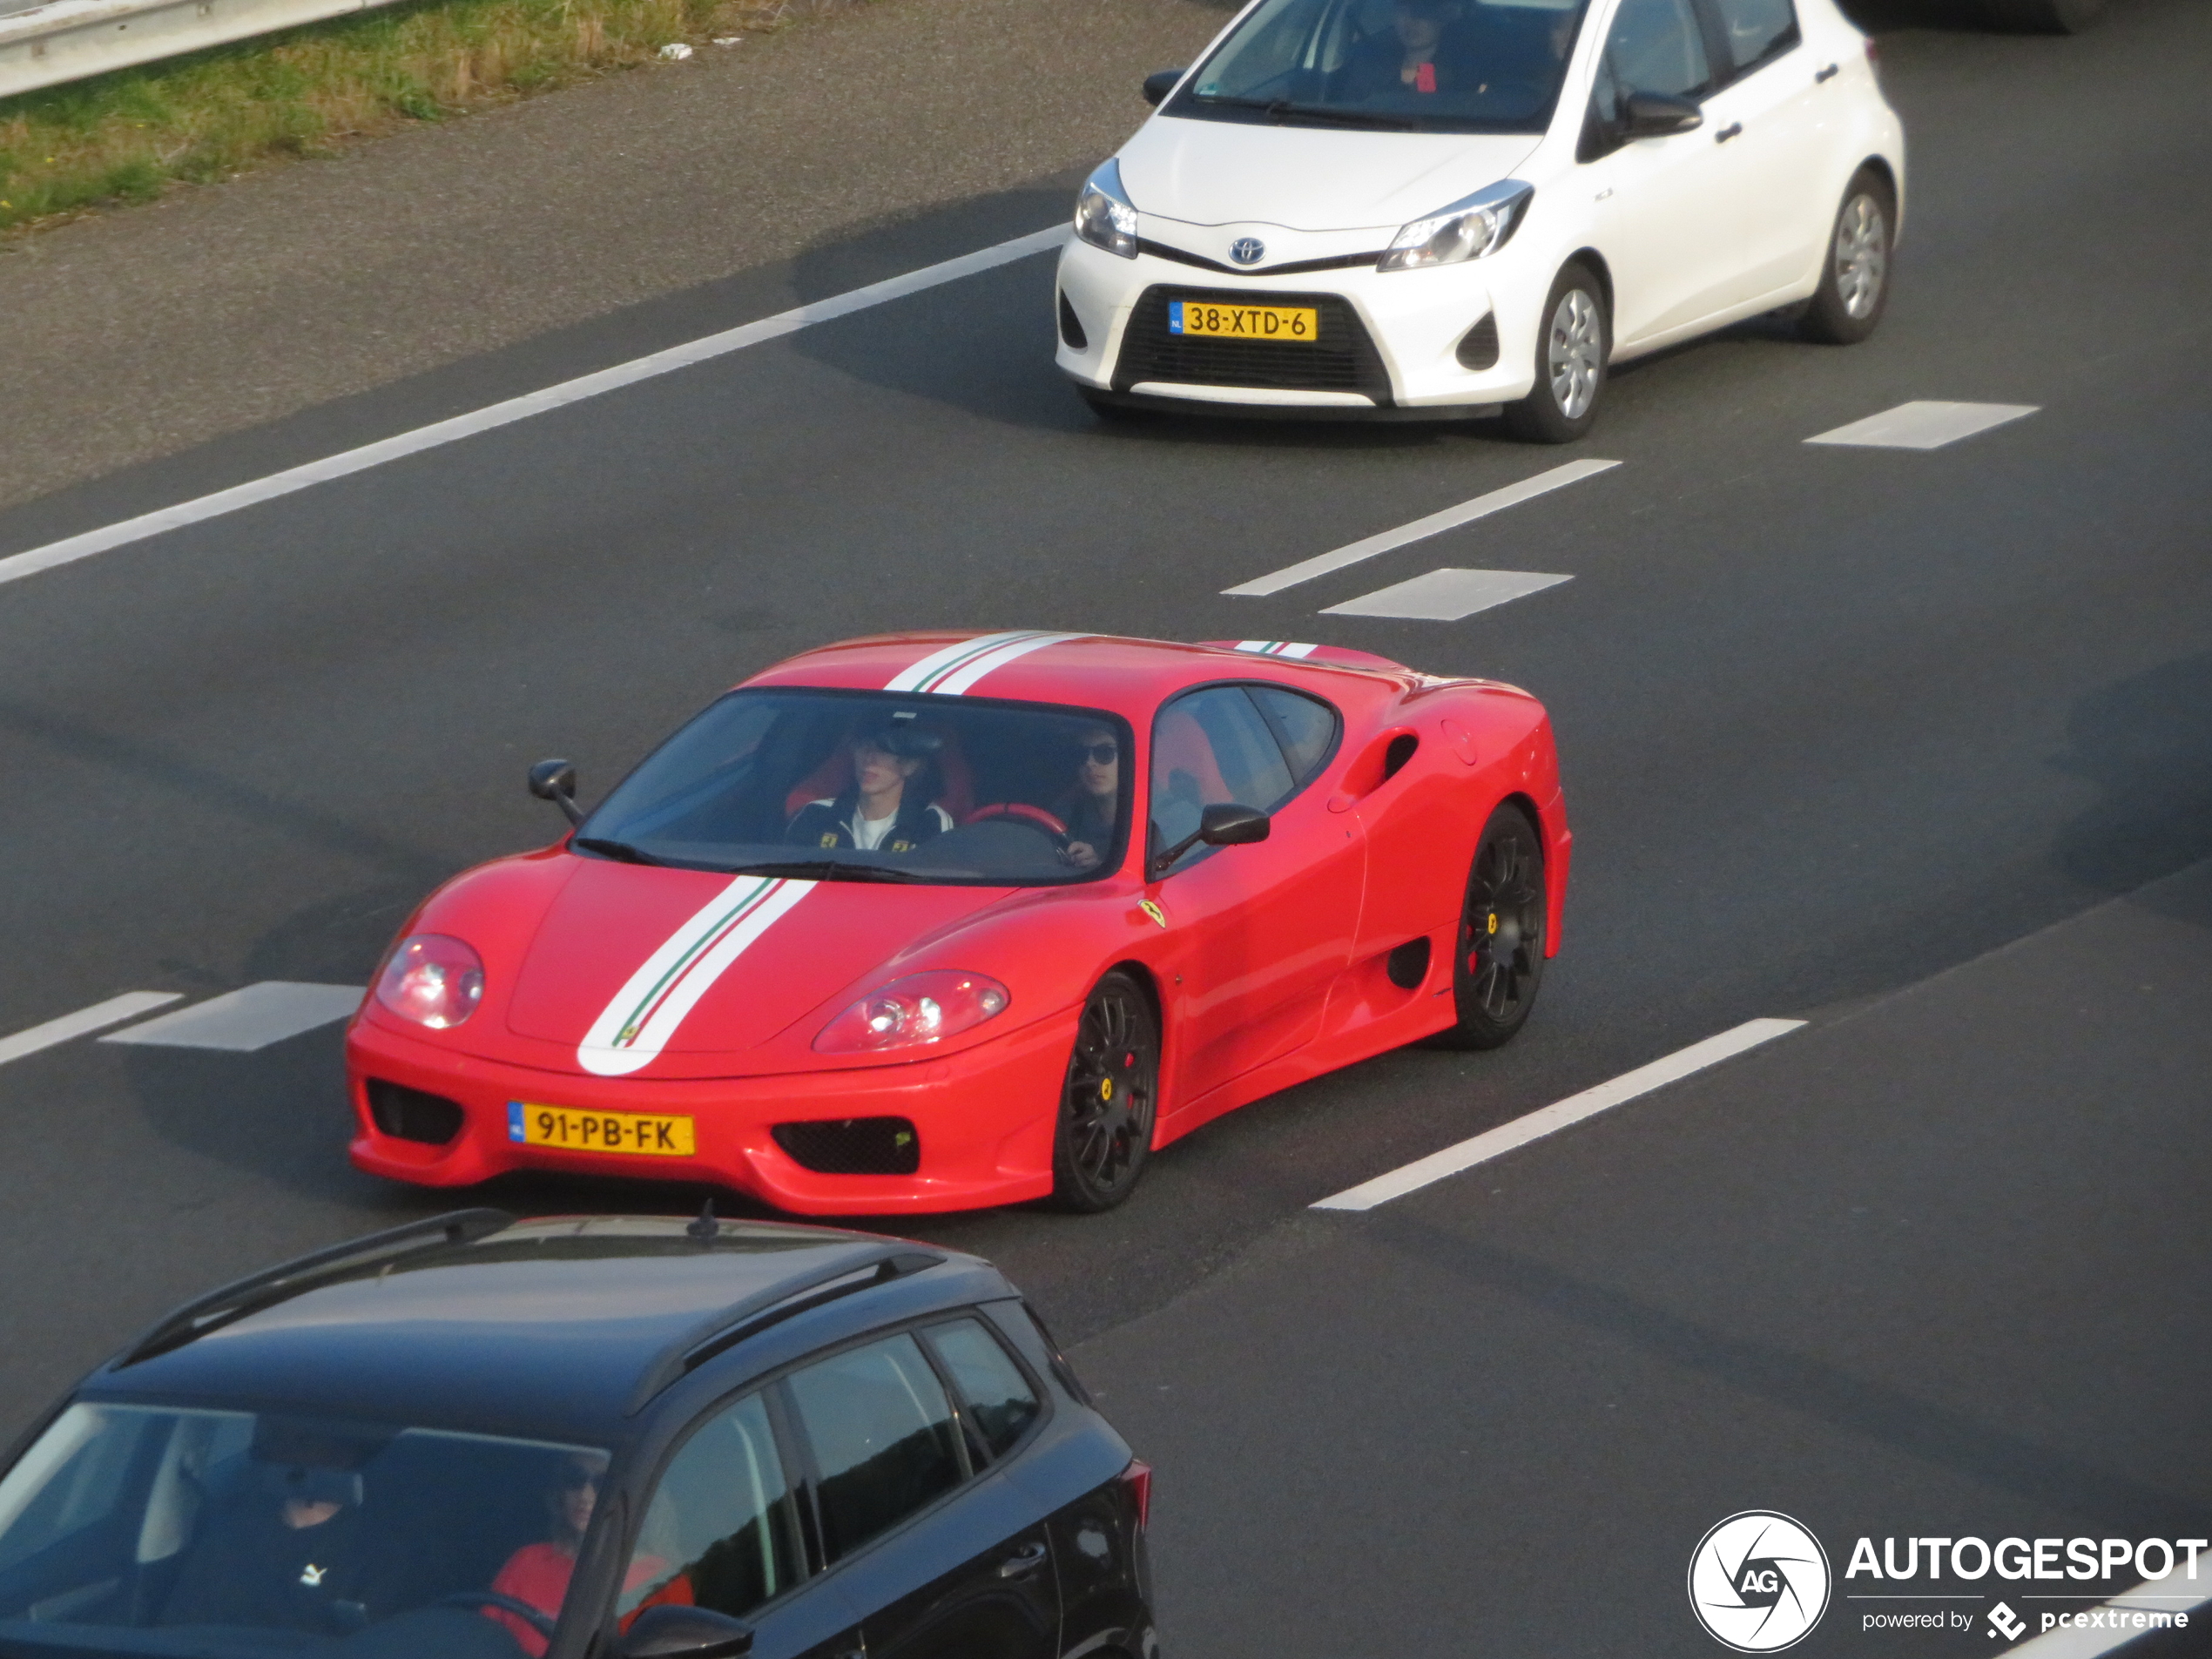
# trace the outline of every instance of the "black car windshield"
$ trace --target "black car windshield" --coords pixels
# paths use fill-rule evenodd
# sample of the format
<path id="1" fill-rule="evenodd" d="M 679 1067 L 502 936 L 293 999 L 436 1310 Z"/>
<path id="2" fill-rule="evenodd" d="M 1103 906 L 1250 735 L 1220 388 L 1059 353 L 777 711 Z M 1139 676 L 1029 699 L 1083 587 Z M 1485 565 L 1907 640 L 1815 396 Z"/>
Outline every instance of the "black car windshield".
<path id="1" fill-rule="evenodd" d="M 260 1656 L 401 1646 L 421 1659 L 518 1659 L 543 1653 L 608 1458 L 597 1448 L 431 1429 L 196 1408 L 78 1401 L 66 1408 L 0 1481 L 0 1654 L 51 1659 L 57 1654 Z"/>
<path id="2" fill-rule="evenodd" d="M 1249 122 L 1443 132 L 1542 132 L 1548 125 L 1587 0 L 1263 0 L 1218 46 L 1163 111 L 1169 115 Z"/>
<path id="3" fill-rule="evenodd" d="M 1027 886 L 1082 880 L 1113 867 L 1125 842 L 1130 796 L 1127 724 L 1103 711 L 971 698 L 801 690 L 733 691 L 710 706 L 644 762 L 582 825 L 572 845 L 587 854 L 639 862 L 833 880 Z"/>

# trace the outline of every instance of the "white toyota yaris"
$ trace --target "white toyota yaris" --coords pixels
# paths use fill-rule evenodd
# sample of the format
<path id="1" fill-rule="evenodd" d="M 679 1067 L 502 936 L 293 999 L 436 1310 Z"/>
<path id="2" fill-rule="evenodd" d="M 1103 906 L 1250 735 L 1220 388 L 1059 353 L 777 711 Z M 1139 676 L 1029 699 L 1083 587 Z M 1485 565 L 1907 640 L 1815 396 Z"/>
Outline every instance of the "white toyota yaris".
<path id="1" fill-rule="evenodd" d="M 1083 188 L 1057 274 L 1058 362 L 1096 407 L 1453 413 L 1500 408 L 1526 438 L 1565 442 L 1589 428 L 1609 366 L 1747 317 L 1801 302 L 1803 333 L 1837 344 L 1863 340 L 1882 315 L 1905 187 L 1903 127 L 1878 88 L 1870 44 L 1828 0 L 1253 0 L 1189 71 L 1163 71 L 1145 84 L 1158 110 Z"/>

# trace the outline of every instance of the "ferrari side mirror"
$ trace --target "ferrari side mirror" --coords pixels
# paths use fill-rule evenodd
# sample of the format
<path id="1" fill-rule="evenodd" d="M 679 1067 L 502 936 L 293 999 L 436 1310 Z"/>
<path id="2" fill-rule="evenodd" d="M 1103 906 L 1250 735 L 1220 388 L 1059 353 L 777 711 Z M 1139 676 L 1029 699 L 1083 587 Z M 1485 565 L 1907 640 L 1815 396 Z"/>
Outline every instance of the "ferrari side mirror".
<path id="1" fill-rule="evenodd" d="M 1268 839 L 1272 826 L 1269 815 L 1238 803 L 1217 803 L 1202 807 L 1199 828 L 1179 842 L 1155 855 L 1150 861 L 1150 873 L 1157 874 L 1165 872 L 1195 845 L 1231 846 L 1255 843 Z"/>
<path id="2" fill-rule="evenodd" d="M 1631 92 L 1626 99 L 1622 131 L 1626 138 L 1634 139 L 1669 136 L 1691 131 L 1703 125 L 1703 111 L 1693 99 L 1645 92 Z"/>
<path id="3" fill-rule="evenodd" d="M 529 770 L 528 779 L 529 792 L 535 797 L 550 801 L 558 806 L 572 826 L 582 823 L 584 815 L 575 801 L 577 772 L 573 763 L 566 759 L 550 759 L 536 764 Z"/>
<path id="4" fill-rule="evenodd" d="M 1185 72 L 1182 67 L 1156 71 L 1147 76 L 1143 82 L 1143 96 L 1149 105 L 1157 107 L 1163 102 Z"/>
<path id="5" fill-rule="evenodd" d="M 620 1636 L 614 1647 L 619 1659 L 736 1659 L 749 1653 L 755 1640 L 751 1628 L 737 1619 L 707 1608 L 679 1604 L 659 1604 L 645 1608 Z"/>
<path id="6" fill-rule="evenodd" d="M 1267 840 L 1272 826 L 1268 815 L 1240 804 L 1229 803 L 1207 806 L 1202 810 L 1199 839 L 1211 846 L 1230 846 L 1249 844 Z"/>

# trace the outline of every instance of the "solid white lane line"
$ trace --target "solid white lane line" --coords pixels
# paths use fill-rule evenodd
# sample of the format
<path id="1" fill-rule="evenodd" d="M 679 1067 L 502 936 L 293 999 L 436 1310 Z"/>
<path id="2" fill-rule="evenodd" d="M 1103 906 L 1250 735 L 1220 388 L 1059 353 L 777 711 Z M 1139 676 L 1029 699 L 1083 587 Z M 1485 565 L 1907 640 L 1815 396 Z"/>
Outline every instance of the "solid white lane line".
<path id="1" fill-rule="evenodd" d="M 182 993 L 132 992 L 116 996 L 77 1012 L 37 1025 L 0 1040 L 0 1065 L 73 1039 L 115 1025 L 181 999 Z"/>
<path id="2" fill-rule="evenodd" d="M 1567 575 L 1443 568 L 1325 609 L 1321 613 L 1454 622 L 1475 613 L 1569 581 Z"/>
<path id="3" fill-rule="evenodd" d="M 2200 1616 L 2197 1610 L 2212 1600 L 2212 1559 L 2200 1559 L 2195 1576 L 2190 1577 L 2179 1564 L 2164 1578 L 2148 1581 L 2093 1609 L 2063 1615 L 2083 1622 L 2050 1629 L 2011 1651 L 2025 1659 L 2092 1659 L 2146 1637 L 2154 1627 L 2148 1618 L 2138 1623 L 2136 1615 L 2189 1615 L 2189 1628 L 2195 1628 Z"/>
<path id="4" fill-rule="evenodd" d="M 105 1036 L 102 1042 L 252 1052 L 311 1029 L 349 1017 L 362 1001 L 361 988 L 288 981 L 261 981 Z"/>
<path id="5" fill-rule="evenodd" d="M 1059 246 L 1068 232 L 1056 226 L 791 310 L 202 497 L 0 559 L 1 584 L 465 438 L 801 330 Z"/>
<path id="6" fill-rule="evenodd" d="M 1578 460 L 1394 529 L 1305 560 L 1224 590 L 1225 596 L 1264 597 L 1485 516 L 1621 465 L 1615 460 Z"/>
<path id="7" fill-rule="evenodd" d="M 1624 1075 L 1318 1202 L 1310 1207 L 1320 1210 L 1365 1211 L 1446 1178 L 1801 1028 L 1804 1021 L 1760 1018 L 1707 1039 Z"/>
<path id="8" fill-rule="evenodd" d="M 1808 444 L 1932 449 L 2038 412 L 2040 406 L 1916 401 L 1806 439 Z"/>

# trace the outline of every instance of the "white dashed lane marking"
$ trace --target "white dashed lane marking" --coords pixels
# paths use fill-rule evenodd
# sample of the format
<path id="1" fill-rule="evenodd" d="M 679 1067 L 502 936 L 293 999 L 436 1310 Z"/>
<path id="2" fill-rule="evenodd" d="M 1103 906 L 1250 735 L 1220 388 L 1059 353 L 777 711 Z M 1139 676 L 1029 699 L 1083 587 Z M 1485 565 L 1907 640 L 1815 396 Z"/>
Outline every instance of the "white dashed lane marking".
<path id="1" fill-rule="evenodd" d="M 118 995 L 88 1008 L 37 1025 L 0 1040 L 0 1065 L 74 1039 L 116 1025 L 182 999 L 179 993 L 133 992 Z"/>
<path id="2" fill-rule="evenodd" d="M 1567 575 L 1443 568 L 1325 609 L 1322 614 L 1445 621 L 1457 621 L 1474 613 L 1570 581 Z"/>
<path id="3" fill-rule="evenodd" d="M 1617 461 L 1592 459 L 1574 462 L 1396 528 L 1293 564 L 1223 591 L 1230 597 L 1264 597 L 1413 543 L 1469 523 L 1621 465 Z"/>
<path id="4" fill-rule="evenodd" d="M 284 981 L 261 981 L 101 1038 L 110 1043 L 251 1052 L 317 1028 L 349 1017 L 360 1004 L 363 994 L 360 987 Z"/>
<path id="5" fill-rule="evenodd" d="M 1931 450 L 2038 412 L 2040 406 L 1920 401 L 1907 402 L 1878 415 L 1831 430 L 1804 440 L 1809 444 Z"/>
<path id="6" fill-rule="evenodd" d="M 1318 1202 L 1310 1207 L 1320 1210 L 1365 1211 L 1463 1171 L 1801 1028 L 1804 1021 L 1760 1018 L 1707 1039 L 1622 1076 Z"/>

